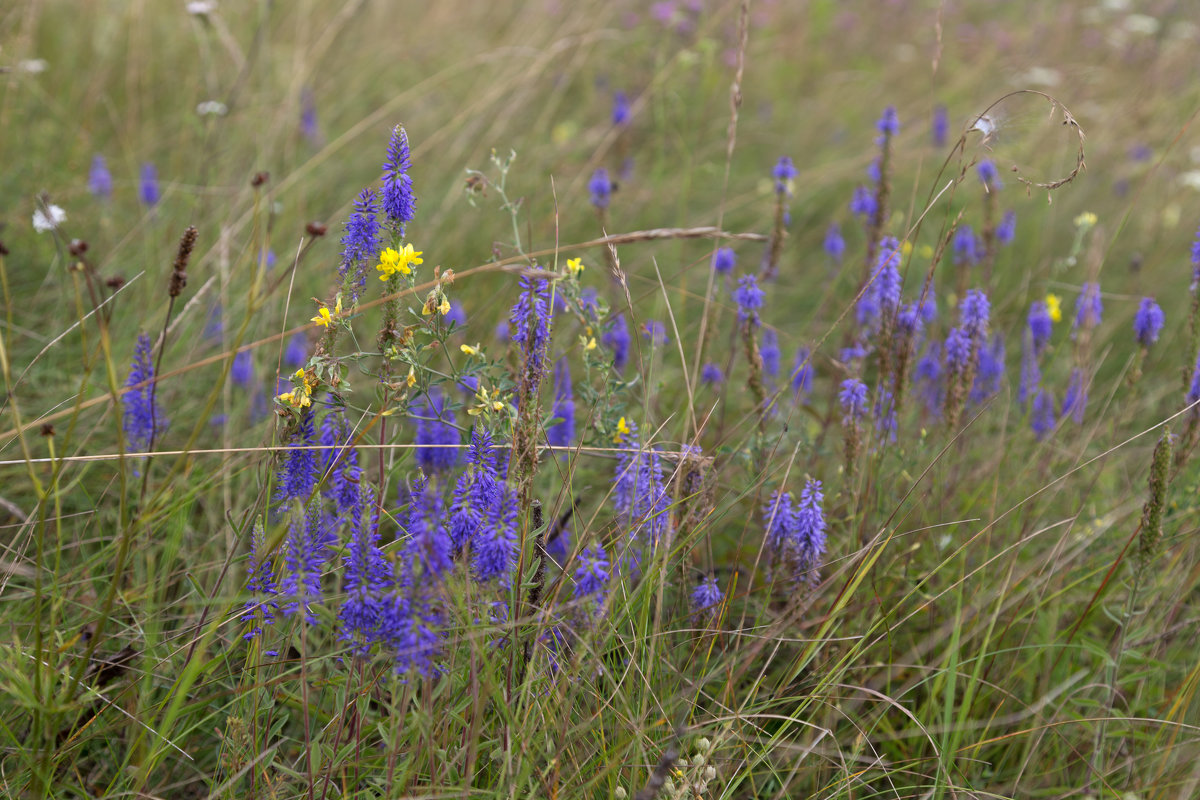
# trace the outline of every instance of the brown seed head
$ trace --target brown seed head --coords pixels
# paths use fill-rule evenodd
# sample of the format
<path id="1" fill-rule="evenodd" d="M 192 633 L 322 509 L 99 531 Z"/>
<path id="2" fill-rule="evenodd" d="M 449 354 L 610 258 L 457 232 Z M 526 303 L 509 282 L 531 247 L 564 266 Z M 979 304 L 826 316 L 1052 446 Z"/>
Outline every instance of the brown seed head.
<path id="1" fill-rule="evenodd" d="M 265 171 L 259 171 L 251 178 L 251 187 L 258 188 L 265 184 L 269 179 L 269 173 Z"/>
<path id="2" fill-rule="evenodd" d="M 114 275 L 106 279 L 105 283 L 108 288 L 115 290 L 120 289 L 125 284 L 126 280 L 123 275 Z"/>
<path id="3" fill-rule="evenodd" d="M 169 284 L 169 297 L 176 297 L 180 295 L 187 282 L 186 270 L 191 253 L 197 240 L 198 232 L 195 226 L 189 226 L 181 238 L 177 255 Z"/>
<path id="4" fill-rule="evenodd" d="M 73 239 L 69 244 L 69 252 L 73 257 L 78 257 L 84 254 L 88 249 L 88 244 L 86 241 L 79 239 Z"/>
<path id="5" fill-rule="evenodd" d="M 307 234 L 312 237 L 321 237 L 325 235 L 327 231 L 327 226 L 317 221 L 312 221 L 307 224 L 305 229 Z"/>
<path id="6" fill-rule="evenodd" d="M 55 434 L 55 429 L 53 425 L 49 423 L 43 423 L 40 429 L 41 436 L 46 437 L 53 437 Z"/>

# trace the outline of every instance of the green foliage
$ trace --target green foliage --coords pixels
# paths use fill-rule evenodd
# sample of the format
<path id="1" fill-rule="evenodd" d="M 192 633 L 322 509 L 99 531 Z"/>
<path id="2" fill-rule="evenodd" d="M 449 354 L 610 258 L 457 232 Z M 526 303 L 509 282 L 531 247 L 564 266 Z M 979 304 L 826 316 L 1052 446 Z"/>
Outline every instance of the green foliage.
<path id="1" fill-rule="evenodd" d="M 1196 601 L 1197 414 L 1183 410 L 1197 354 L 1189 253 L 1195 184 L 1186 138 L 1197 101 L 1195 32 L 1184 21 L 1129 13 L 1112 4 L 750 3 L 678 4 L 665 24 L 639 3 L 232 3 L 195 16 L 178 5 L 47 1 L 1 11 L 0 156 L 3 404 L 0 408 L 0 625 L 0 794 L 17 797 L 633 796 L 649 785 L 662 797 L 1091 796 L 1185 797 L 1195 793 L 1199 672 L 1190 610 Z M 541 438 L 554 417 L 549 379 L 523 417 L 507 400 L 523 386 L 520 349 L 499 340 L 523 274 L 554 279 L 553 353 L 574 365 L 577 447 L 539 451 L 519 494 L 520 570 L 509 586 L 480 587 L 461 560 L 443 589 L 441 676 L 396 673 L 391 652 L 358 657 L 337 634 L 345 540 L 334 544 L 315 626 L 287 617 L 248 641 L 242 613 L 254 521 L 281 567 L 288 509 L 271 509 L 279 461 L 301 411 L 272 397 L 308 390 L 347 412 L 366 484 L 378 491 L 383 552 L 395 564 L 404 559 L 408 503 L 395 500 L 417 477 L 409 403 L 439 385 L 462 434 L 479 423 L 506 440 L 523 421 Z M 927 280 L 940 311 L 927 336 L 945 337 L 967 287 L 989 289 L 992 329 L 1010 345 L 997 390 L 966 406 L 952 427 L 923 405 L 912 370 L 921 350 L 897 332 L 851 360 L 857 301 L 880 233 L 904 240 L 903 298 L 916 300 Z M 418 212 L 404 238 L 425 252 L 419 271 L 381 283 L 369 264 L 366 294 L 326 328 L 309 320 L 339 302 L 340 237 L 355 194 L 376 180 L 386 138 L 398 121 L 410 132 Z M 627 544 L 630 525 L 612 512 L 614 447 L 629 423 L 662 451 L 671 533 L 583 624 L 571 591 L 584 546 Z M 820 578 L 795 583 L 765 546 L 761 511 L 775 490 L 799 492 L 807 476 L 824 482 L 829 539 Z M 1027 309 L 1051 293 L 1064 303 L 1039 367 L 1060 401 L 1075 369 L 1091 388 L 1082 425 L 1065 416 L 1039 439 L 1017 394 Z M 735 247 L 741 273 L 754 273 L 785 206 L 790 222 L 762 316 L 783 347 L 780 374 L 765 376 L 755 328 L 739 325 L 728 279 L 709 267 L 716 246 Z M 120 397 L 138 332 L 158 341 L 158 397 L 171 420 L 152 457 L 128 455 Z M 864 416 L 847 470 L 837 386 L 852 375 L 878 385 L 907 368 L 894 443 Z M 902 120 L 885 168 L 890 208 L 878 231 L 857 222 L 846 205 L 876 153 L 874 119 L 891 104 Z M 1011 209 L 1018 236 L 974 270 L 953 265 L 952 233 Z M 1157 296 L 1169 323 L 1154 349 L 1139 351 L 1130 324 L 1144 295 Z M 183 293 L 171 307 L 166 292 L 180 234 L 191 224 L 200 232 Z M 1090 280 L 1103 283 L 1104 322 L 1072 331 L 1073 300 Z M 714 622 L 693 615 L 688 594 L 709 573 L 725 592 Z M 632 335 L 628 368 L 616 371 L 603 333 L 623 313 Z M 792 353 L 812 347 L 816 388 L 806 397 L 791 392 Z M 115 175 L 112 199 L 88 195 L 87 168 L 101 152 Z M 618 177 L 609 208 L 590 208 L 587 182 L 599 166 Z M 142 162 L 157 164 L 164 197 L 144 208 L 136 188 Z M 769 171 L 781 153 L 797 163 L 790 199 L 777 194 Z M 821 250 L 828 223 L 841 222 L 847 256 L 837 267 Z M 29 220 L 53 203 L 68 214 L 58 230 L 35 234 Z M 949 142 L 931 145 L 927 122 L 939 104 L 950 110 Z M 983 158 L 995 161 L 1006 188 L 987 195 L 974 172 Z M 613 89 L 632 97 L 631 124 L 610 124 Z M 300 128 L 306 90 L 315 98 L 319 136 Z M 284 364 L 295 333 L 309 345 L 301 367 Z M 250 385 L 230 377 L 238 353 L 250 353 Z M 544 548 L 555 533 L 572 543 L 561 565 Z M 446 322 L 441 302 L 463 304 L 466 326 Z M 742 80 L 733 90 L 742 24 L 748 25 Z M 702 384 L 699 369 L 711 359 L 725 383 Z M 1180 438 L 1152 455 L 1167 422 Z M 666 341 L 643 335 L 649 321 L 662 323 Z"/>

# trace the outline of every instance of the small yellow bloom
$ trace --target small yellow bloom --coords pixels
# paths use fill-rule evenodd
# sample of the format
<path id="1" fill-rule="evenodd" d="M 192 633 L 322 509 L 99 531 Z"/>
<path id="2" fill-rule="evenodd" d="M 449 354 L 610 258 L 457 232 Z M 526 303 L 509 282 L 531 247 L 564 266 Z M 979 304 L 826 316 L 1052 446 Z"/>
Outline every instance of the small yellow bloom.
<path id="1" fill-rule="evenodd" d="M 574 276 L 577 276 L 584 271 L 585 267 L 582 263 L 581 258 L 576 258 L 567 260 L 567 266 L 569 273 Z"/>
<path id="2" fill-rule="evenodd" d="M 900 251 L 903 257 L 908 258 L 913 250 L 913 246 L 911 242 L 906 239 L 901 245 Z"/>
<path id="3" fill-rule="evenodd" d="M 472 416 L 478 416 L 489 412 L 502 412 L 505 408 L 505 402 L 500 398 L 500 389 L 493 389 L 490 394 L 484 385 L 481 383 L 475 397 L 478 402 L 476 406 L 468 409 L 468 414 Z"/>
<path id="4" fill-rule="evenodd" d="M 624 436 L 630 434 L 631 432 L 625 417 L 623 415 L 618 422 L 616 432 L 613 438 L 614 443 L 621 443 Z"/>
<path id="5" fill-rule="evenodd" d="M 411 365 L 406 379 L 408 387 L 412 387 L 416 385 L 417 380 L 414 366 L 413 368 Z"/>
<path id="6" fill-rule="evenodd" d="M 285 392 L 277 396 L 278 401 L 293 408 L 301 409 L 311 406 L 311 396 L 307 393 Z"/>
<path id="7" fill-rule="evenodd" d="M 1074 218 L 1074 224 L 1078 227 L 1088 229 L 1092 227 L 1097 223 L 1098 219 L 1097 215 L 1092 212 L 1083 212 Z"/>
<path id="8" fill-rule="evenodd" d="M 1045 298 L 1046 307 L 1052 322 L 1056 323 L 1062 321 L 1061 299 L 1056 294 L 1048 293 Z"/>
<path id="9" fill-rule="evenodd" d="M 415 251 L 411 243 L 406 243 L 400 254 L 401 258 L 397 268 L 406 275 L 411 272 L 411 266 L 417 266 L 423 264 L 423 260 L 421 257 L 424 251 Z"/>
<path id="10" fill-rule="evenodd" d="M 477 355 L 479 352 L 478 346 L 474 346 L 466 344 L 462 344 L 460 347 L 460 351 L 468 355 Z"/>
<path id="11" fill-rule="evenodd" d="M 323 327 L 328 327 L 332 320 L 330 312 L 328 308 L 323 306 L 319 308 L 318 315 L 312 318 L 311 321 Z"/>
<path id="12" fill-rule="evenodd" d="M 597 345 L 596 341 L 594 337 L 586 338 L 586 340 L 583 344 L 585 351 L 592 351 L 596 349 Z"/>
<path id="13" fill-rule="evenodd" d="M 443 296 L 440 305 L 438 306 L 438 310 L 443 316 L 449 313 L 451 309 L 450 303 L 447 298 Z"/>
<path id="14" fill-rule="evenodd" d="M 919 253 L 922 258 L 932 258 L 934 254 L 934 250 L 932 246 L 928 244 L 923 244 L 919 249 Z"/>
<path id="15" fill-rule="evenodd" d="M 399 261 L 401 257 L 399 252 L 393 248 L 387 248 L 380 253 L 380 263 L 375 268 L 381 272 L 380 279 L 385 281 L 398 270 Z"/>

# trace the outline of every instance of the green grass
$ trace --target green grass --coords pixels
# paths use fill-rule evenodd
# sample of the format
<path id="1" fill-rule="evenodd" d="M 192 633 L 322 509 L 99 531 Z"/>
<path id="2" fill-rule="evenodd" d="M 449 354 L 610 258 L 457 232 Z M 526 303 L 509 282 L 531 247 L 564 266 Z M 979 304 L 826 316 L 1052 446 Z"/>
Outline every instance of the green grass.
<path id="1" fill-rule="evenodd" d="M 1181 10 L 1166 11 L 1150 34 L 1143 18 L 1089 4 L 750 3 L 735 129 L 730 126 L 742 3 L 708 0 L 688 33 L 665 29 L 641 3 L 223 3 L 213 16 L 190 17 L 181 5 L 26 1 L 1 11 L 0 156 L 3 404 L 0 408 L 0 625 L 0 792 L 21 797 L 816 797 L 1188 797 L 1197 794 L 1196 517 L 1195 415 L 1183 408 L 1197 354 L 1191 269 L 1195 36 Z M 341 525 L 313 626 L 285 616 L 249 642 L 241 615 L 255 523 L 281 570 L 292 510 L 271 503 L 296 415 L 272 400 L 290 338 L 302 330 L 325 398 L 345 403 L 366 485 L 383 495 L 379 533 L 388 560 L 411 566 L 406 488 L 417 478 L 411 404 L 427 386 L 443 384 L 461 432 L 485 423 L 512 452 L 521 569 L 508 586 L 478 584 L 462 558 L 437 593 L 441 675 L 397 674 L 387 646 L 357 658 L 338 636 L 349 525 Z M 917 299 L 933 253 L 959 226 L 1015 210 L 1016 241 L 997 250 L 990 284 L 991 328 L 1008 346 L 999 388 L 949 424 L 927 410 L 910 374 L 893 443 L 876 433 L 868 411 L 851 465 L 836 392 L 844 377 L 861 377 L 874 391 L 896 361 L 846 361 L 871 233 L 846 206 L 877 153 L 875 121 L 888 104 L 901 116 L 889 163 L 891 210 L 879 231 L 908 240 L 903 298 Z M 467 373 L 508 395 L 522 391 L 522 352 L 496 336 L 533 264 L 562 275 L 553 290 L 575 303 L 586 286 L 633 332 L 629 367 L 617 374 L 599 321 L 560 313 L 549 350 L 573 369 L 578 446 L 568 453 L 522 450 L 551 420 L 552 374 L 524 410 L 466 414 L 479 401 L 454 386 Z M 375 277 L 335 338 L 310 322 L 318 302 L 333 306 L 344 223 L 361 188 L 376 185 L 388 135 L 401 122 L 411 139 L 418 212 L 405 233 L 426 261 L 390 304 Z M 663 451 L 671 536 L 609 585 L 600 612 L 586 625 L 573 594 L 582 548 L 603 543 L 616 565 L 631 525 L 614 511 L 615 432 L 623 417 Z M 782 373 L 771 382 L 748 355 L 727 284 L 708 267 L 715 246 L 735 247 L 739 274 L 756 272 L 777 214 L 770 170 L 782 154 L 796 162 L 787 239 L 761 315 L 782 346 Z M 808 477 L 823 481 L 829 544 L 819 583 L 795 587 L 764 548 L 764 507 L 776 488 L 798 495 Z M 1060 402 L 1075 367 L 1091 379 L 1086 414 L 1038 440 L 1017 397 L 1026 312 L 1050 292 L 1063 302 L 1040 372 Z M 137 335 L 165 331 L 156 393 L 169 420 L 152 460 L 128 458 L 121 397 Z M 984 270 L 959 271 L 948 248 L 933 270 L 937 339 L 957 323 L 962 288 L 984 285 Z M 1142 529 L 1152 451 L 1167 428 L 1178 436 L 1158 542 Z M 1168 324 L 1143 357 L 1131 327 L 1141 297 L 1156 296 Z M 1087 280 L 1103 285 L 1104 321 L 1092 331 L 1071 331 L 1075 300 Z M 180 236 L 190 224 L 199 232 L 184 291 L 169 309 L 167 287 Z M 703 574 L 714 574 L 726 597 L 712 622 L 693 617 L 687 596 Z M 588 180 L 598 166 L 616 173 L 634 159 L 603 217 L 588 204 Z M 467 329 L 449 332 L 420 309 L 431 289 L 464 306 Z M 787 380 L 797 346 L 813 347 L 814 390 L 797 401 Z M 567 563 L 546 563 L 540 542 L 571 509 Z M 86 173 L 99 152 L 116 178 L 110 201 L 90 196 Z M 152 210 L 137 199 L 140 164 L 156 163 L 164 196 Z M 68 219 L 55 233 L 35 233 L 29 221 L 42 202 L 63 207 Z M 414 328 L 390 361 L 381 356 L 380 328 L 389 319 Z M 979 159 L 993 158 L 1006 186 L 989 199 L 974 173 Z M 846 233 L 846 262 L 835 268 L 821 248 L 833 220 Z M 310 141 L 299 128 L 305 90 L 313 94 L 322 137 Z M 928 125 L 935 106 L 949 109 L 949 143 L 933 146 Z M 609 124 L 613 89 L 633 99 L 628 128 Z M 229 380 L 236 352 L 252 354 L 254 388 Z M 711 359 L 726 372 L 721 387 L 701 385 L 697 368 Z M 985 110 L 1000 121 L 994 139 L 967 130 Z M 650 319 L 663 323 L 670 342 L 655 346 L 638 331 Z M 1073 174 L 1082 140 L 1087 167 L 1060 187 L 1038 188 Z M 620 278 L 600 238 L 628 234 L 615 248 Z M 198 103 L 224 102 L 226 115 L 200 116 Z M 755 385 L 765 382 L 773 413 L 762 415 Z M 587 265 L 579 281 L 565 276 L 573 257 Z M 433 477 L 448 502 L 455 478 Z M 437 286 L 434 266 L 458 276 Z"/>

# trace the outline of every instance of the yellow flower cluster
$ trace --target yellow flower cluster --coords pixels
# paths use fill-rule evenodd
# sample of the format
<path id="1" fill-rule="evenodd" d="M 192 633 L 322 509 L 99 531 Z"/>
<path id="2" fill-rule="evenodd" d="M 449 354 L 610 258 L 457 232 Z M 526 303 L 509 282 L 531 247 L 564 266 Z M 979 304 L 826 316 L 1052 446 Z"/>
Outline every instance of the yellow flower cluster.
<path id="1" fill-rule="evenodd" d="M 567 259 L 567 268 L 570 275 L 578 277 L 584 270 L 586 266 L 582 264 L 581 258 Z"/>
<path id="2" fill-rule="evenodd" d="M 411 274 L 413 266 L 417 266 L 423 263 L 422 255 L 424 251 L 415 251 L 413 245 L 409 243 L 399 250 L 392 248 L 387 248 L 380 253 L 380 263 L 375 268 L 381 273 L 379 277 L 381 281 L 385 281 L 397 272 L 406 275 Z"/>
<path id="3" fill-rule="evenodd" d="M 1052 293 L 1048 293 L 1045 298 L 1045 302 L 1050 319 L 1055 323 L 1062 321 L 1061 300 L 1058 295 Z"/>
<path id="4" fill-rule="evenodd" d="M 490 413 L 503 411 L 507 406 L 501 397 L 500 389 L 494 389 L 489 393 L 485 386 L 481 382 L 479 388 L 475 396 L 478 402 L 475 406 L 468 409 L 468 415 L 473 416 L 486 415 Z"/>
<path id="5" fill-rule="evenodd" d="M 336 305 L 332 315 L 329 309 L 323 305 L 319 307 L 318 314 L 310 320 L 322 327 L 327 327 L 331 324 L 333 316 L 340 315 L 342 310 L 341 295 L 339 294 L 336 300 Z"/>
<path id="6" fill-rule="evenodd" d="M 625 417 L 623 415 L 619 420 L 616 428 L 616 432 L 613 438 L 613 443 L 621 443 L 624 436 L 630 434 L 631 432 Z"/>
<path id="7" fill-rule="evenodd" d="M 305 369 L 301 368 L 293 375 L 293 381 L 299 380 L 294 390 L 277 395 L 277 401 L 292 408 L 299 409 L 307 408 L 312 405 L 311 396 L 318 383 L 316 377 L 308 373 Z"/>

